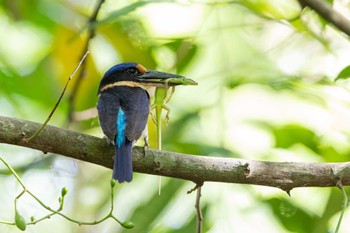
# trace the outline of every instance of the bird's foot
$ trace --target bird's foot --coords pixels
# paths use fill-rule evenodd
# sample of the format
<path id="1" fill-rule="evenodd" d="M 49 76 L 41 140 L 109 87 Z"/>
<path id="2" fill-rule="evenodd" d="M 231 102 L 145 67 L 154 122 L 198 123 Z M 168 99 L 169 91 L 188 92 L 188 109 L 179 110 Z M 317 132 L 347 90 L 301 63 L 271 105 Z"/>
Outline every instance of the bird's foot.
<path id="1" fill-rule="evenodd" d="M 149 147 L 148 139 L 148 135 L 145 135 L 144 138 L 144 144 L 143 148 L 144 156 L 146 155 L 146 151 Z"/>
<path id="2" fill-rule="evenodd" d="M 146 151 L 148 148 L 148 146 L 144 146 L 143 148 L 143 152 L 144 158 L 146 155 Z"/>

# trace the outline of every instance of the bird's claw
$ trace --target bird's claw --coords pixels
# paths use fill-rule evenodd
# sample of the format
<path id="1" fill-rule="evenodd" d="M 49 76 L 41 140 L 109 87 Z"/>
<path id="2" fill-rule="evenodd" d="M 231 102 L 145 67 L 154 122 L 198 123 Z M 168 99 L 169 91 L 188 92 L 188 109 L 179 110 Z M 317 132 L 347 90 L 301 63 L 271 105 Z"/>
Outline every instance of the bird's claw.
<path id="1" fill-rule="evenodd" d="M 149 147 L 148 136 L 149 135 L 145 135 L 144 138 L 144 147 L 148 148 Z"/>

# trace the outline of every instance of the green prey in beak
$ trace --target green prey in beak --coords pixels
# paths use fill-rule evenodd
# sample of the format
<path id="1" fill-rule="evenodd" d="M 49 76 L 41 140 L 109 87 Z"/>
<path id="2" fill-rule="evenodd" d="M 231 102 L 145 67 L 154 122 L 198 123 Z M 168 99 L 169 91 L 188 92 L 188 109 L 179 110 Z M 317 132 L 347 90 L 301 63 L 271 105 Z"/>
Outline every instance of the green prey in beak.
<path id="1" fill-rule="evenodd" d="M 180 75 L 167 73 L 165 72 L 161 72 L 152 70 L 148 70 L 143 73 L 143 74 L 138 76 L 137 79 L 139 82 L 146 86 L 165 87 L 183 85 L 197 85 L 197 82 L 194 81 L 190 79 L 184 77 Z"/>

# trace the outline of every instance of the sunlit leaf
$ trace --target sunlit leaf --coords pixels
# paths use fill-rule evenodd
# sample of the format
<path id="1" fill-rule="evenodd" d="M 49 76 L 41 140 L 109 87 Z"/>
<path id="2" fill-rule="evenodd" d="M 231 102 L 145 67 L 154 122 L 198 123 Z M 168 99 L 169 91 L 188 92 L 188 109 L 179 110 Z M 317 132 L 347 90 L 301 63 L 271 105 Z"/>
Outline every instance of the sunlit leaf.
<path id="1" fill-rule="evenodd" d="M 314 226 L 314 231 L 312 232 L 320 232 L 324 231 L 325 233 L 325 229 L 329 228 L 329 222 L 332 217 L 337 213 L 338 213 L 342 210 L 343 200 L 342 194 L 340 190 L 337 188 L 332 188 L 331 193 L 327 201 L 327 203 L 325 203 L 325 208 L 321 217 L 316 219 L 315 220 L 312 225 Z M 346 192 L 349 193 L 349 188 L 346 188 Z M 335 229 L 335 226 L 331 228 Z"/>
<path id="2" fill-rule="evenodd" d="M 348 79 L 350 76 L 350 65 L 346 67 L 340 71 L 335 80 L 336 81 L 340 79 Z"/>
<path id="3" fill-rule="evenodd" d="M 185 225 L 178 229 L 174 229 L 166 233 L 186 233 L 197 232 L 197 216 L 194 212 L 189 220 L 187 222 Z M 208 211 L 208 205 L 206 204 L 201 204 L 201 212 L 202 210 L 203 219 L 208 219 L 207 213 Z M 208 232 L 210 229 L 211 222 L 207 221 L 203 221 L 202 224 L 202 232 Z"/>
<path id="4" fill-rule="evenodd" d="M 146 67 L 150 69 L 154 69 L 156 64 L 154 59 L 152 56 L 152 45 L 148 44 L 145 36 L 147 35 L 143 27 L 137 19 L 130 18 L 126 20 L 121 22 L 117 21 L 112 24 L 104 25 L 99 28 L 99 32 L 109 41 L 111 45 L 116 51 L 120 57 L 122 61 L 136 62 L 142 64 Z M 141 38 L 145 38 L 145 40 L 141 40 Z"/>
<path id="5" fill-rule="evenodd" d="M 150 3 L 152 3 L 149 1 L 138 1 L 136 2 L 131 4 L 127 6 L 113 12 L 108 16 L 102 20 L 101 20 L 97 23 L 100 24 L 110 23 L 115 20 L 121 16 L 125 15 L 137 9 L 138 8 Z"/>
<path id="6" fill-rule="evenodd" d="M 179 39 L 172 42 L 165 44 L 165 46 L 169 47 L 176 55 L 176 65 L 178 70 L 176 70 L 180 73 L 189 65 L 191 61 L 197 53 L 198 47 L 197 45 L 187 40 L 183 39 Z"/>
<path id="7" fill-rule="evenodd" d="M 280 19 L 288 20 L 297 16 L 298 12 L 298 8 L 296 3 L 286 3 L 285 1 L 271 0 L 267 1 L 261 0 L 250 0 L 246 1 L 243 1 L 243 4 L 247 6 L 250 10 L 254 11 L 257 14 L 263 17 L 269 18 Z"/>
<path id="8" fill-rule="evenodd" d="M 309 222 L 313 222 L 316 217 L 317 219 L 317 216 L 313 216 L 308 213 L 302 209 L 294 207 L 292 209 L 288 210 L 288 216 L 284 211 L 281 211 L 281 204 L 283 203 L 284 206 L 290 206 L 288 207 L 294 206 L 289 200 L 285 199 L 282 200 L 277 198 L 272 198 L 268 200 L 265 201 L 267 202 L 273 211 L 275 218 L 279 220 L 284 227 L 290 231 L 295 232 L 303 233 L 307 233 L 312 232 L 312 224 Z M 293 212 L 295 212 L 293 214 L 289 214 Z M 289 211 L 292 210 L 292 212 Z"/>
<path id="9" fill-rule="evenodd" d="M 184 183 L 184 182 L 177 180 L 168 180 L 162 188 L 161 195 L 158 195 L 158 192 L 155 192 L 151 199 L 146 202 L 138 207 L 130 218 L 135 224 L 134 229 L 121 231 L 127 233 L 146 232 L 151 230 L 153 225 L 157 224 L 156 220 L 162 215 L 161 210 L 166 208 L 169 203 L 177 194 L 177 190 L 180 190 Z M 158 187 L 154 187 L 155 189 Z"/>
<path id="10" fill-rule="evenodd" d="M 221 157 L 239 157 L 239 154 L 221 147 L 217 147 L 203 144 L 198 144 L 186 142 L 182 142 L 172 141 L 169 144 L 164 146 L 167 150 L 173 150 L 179 152 L 191 154 L 202 155 L 214 156 Z"/>
<path id="11" fill-rule="evenodd" d="M 285 217 L 289 218 L 294 216 L 297 212 L 297 207 L 291 203 L 286 201 L 282 201 L 280 205 L 280 211 L 281 215 L 283 215 Z"/>
<path id="12" fill-rule="evenodd" d="M 299 125 L 286 125 L 286 126 L 278 128 L 274 128 L 273 131 L 274 136 L 275 134 L 276 147 L 283 148 L 288 148 L 294 145 L 294 144 L 301 143 L 316 152 L 320 151 L 319 150 L 318 146 L 320 142 L 320 140 L 315 133 L 316 132 L 311 131 L 311 130 Z"/>

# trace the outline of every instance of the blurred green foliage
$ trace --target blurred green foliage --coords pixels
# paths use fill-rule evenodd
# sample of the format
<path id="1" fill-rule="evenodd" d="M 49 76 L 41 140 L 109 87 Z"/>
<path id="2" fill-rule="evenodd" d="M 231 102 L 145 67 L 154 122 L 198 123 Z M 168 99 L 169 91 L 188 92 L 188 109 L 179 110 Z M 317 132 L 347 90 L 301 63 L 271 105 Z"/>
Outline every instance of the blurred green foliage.
<path id="1" fill-rule="evenodd" d="M 69 102 L 75 77 L 50 123 L 62 127 L 67 127 L 69 107 L 74 106 L 74 121 L 68 126 L 72 129 L 102 137 L 95 111 L 97 87 L 104 72 L 114 64 L 130 61 L 138 62 L 149 68 L 179 73 L 198 82 L 199 87 L 178 87 L 169 104 L 172 109 L 169 126 L 164 129 L 163 148 L 183 153 L 280 161 L 329 162 L 350 161 L 349 131 L 350 97 L 348 75 L 350 44 L 347 38 L 310 10 L 301 11 L 297 1 L 270 0 L 202 1 L 105 1 L 94 24 L 88 22 L 97 1 L 2 0 L 0 6 L 0 114 L 39 122 L 43 122 L 53 107 L 68 77 L 79 62 L 90 28 L 96 28 L 96 35 L 89 43 L 90 54 L 74 103 Z M 341 207 L 341 192 L 334 188 L 292 190 L 290 197 L 278 189 L 225 184 L 204 184 L 202 203 L 205 232 L 275 232 L 324 233 L 334 230 Z M 116 214 L 118 218 L 132 221 L 137 225 L 131 231 L 109 221 L 97 226 L 78 226 L 57 217 L 29 228 L 36 232 L 186 232 L 194 232 L 196 228 L 195 195 L 185 193 L 194 185 L 185 181 L 163 178 L 162 195 L 157 194 L 157 177 L 136 173 L 133 183 L 116 186 Z M 56 156 L 43 155 L 37 151 L 0 144 L 0 154 L 21 173 L 26 184 L 49 203 L 55 203 L 61 186 L 67 186 L 70 191 L 66 198 L 67 212 L 76 218 L 91 220 L 103 215 L 108 209 L 110 170 Z M 0 211 L 0 220 L 11 220 L 14 215 L 12 203 L 19 187 L 1 165 L 0 183 L 2 188 Z M 43 216 L 43 211 L 25 198 L 19 205 L 21 214 L 27 219 L 32 215 Z M 156 146 L 155 125 L 149 120 L 151 148 Z M 341 232 L 348 232 L 350 215 L 346 212 Z M 0 225 L 0 232 L 16 232 L 12 226 Z M 327 1 L 344 8 L 344 14 L 348 14 L 348 6 L 338 1 Z"/>

